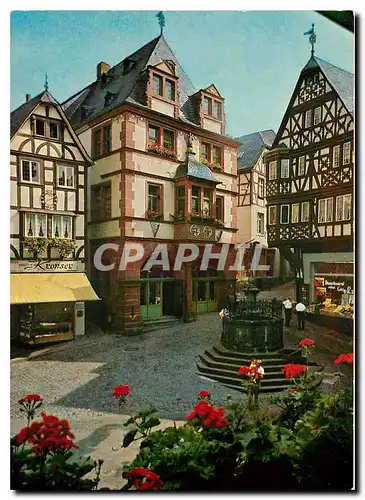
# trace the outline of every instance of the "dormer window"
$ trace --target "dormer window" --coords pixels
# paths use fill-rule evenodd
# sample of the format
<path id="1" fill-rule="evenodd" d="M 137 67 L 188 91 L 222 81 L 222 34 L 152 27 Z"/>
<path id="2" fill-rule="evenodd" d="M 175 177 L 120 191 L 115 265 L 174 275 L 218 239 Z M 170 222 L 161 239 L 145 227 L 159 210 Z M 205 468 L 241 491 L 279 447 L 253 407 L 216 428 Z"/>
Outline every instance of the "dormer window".
<path id="1" fill-rule="evenodd" d="M 116 97 L 118 95 L 115 93 L 107 92 L 104 99 L 104 107 L 106 107 L 110 105 Z"/>
<path id="2" fill-rule="evenodd" d="M 52 122 L 50 122 L 50 136 L 51 138 L 58 139 L 59 137 L 59 127 L 58 123 Z"/>
<path id="3" fill-rule="evenodd" d="M 221 120 L 222 118 L 222 106 L 221 102 L 217 101 L 214 101 L 213 111 L 213 115 L 216 119 Z"/>
<path id="4" fill-rule="evenodd" d="M 211 116 L 212 114 L 212 99 L 207 97 L 204 97 L 204 114 L 207 115 Z"/>
<path id="5" fill-rule="evenodd" d="M 175 82 L 171 80 L 166 79 L 166 83 L 165 85 L 166 91 L 166 95 L 167 99 L 174 101 L 175 101 Z"/>
<path id="6" fill-rule="evenodd" d="M 123 73 L 124 75 L 128 73 L 132 70 L 135 65 L 135 63 L 133 60 L 126 58 L 123 62 Z"/>
<path id="7" fill-rule="evenodd" d="M 153 92 L 158 95 L 162 96 L 163 94 L 163 80 L 162 76 L 155 74 L 153 76 Z"/>
<path id="8" fill-rule="evenodd" d="M 203 105 L 204 115 L 210 117 L 211 117 L 217 120 L 222 121 L 223 116 L 222 109 L 222 102 L 213 98 L 205 96 L 203 96 Z"/>

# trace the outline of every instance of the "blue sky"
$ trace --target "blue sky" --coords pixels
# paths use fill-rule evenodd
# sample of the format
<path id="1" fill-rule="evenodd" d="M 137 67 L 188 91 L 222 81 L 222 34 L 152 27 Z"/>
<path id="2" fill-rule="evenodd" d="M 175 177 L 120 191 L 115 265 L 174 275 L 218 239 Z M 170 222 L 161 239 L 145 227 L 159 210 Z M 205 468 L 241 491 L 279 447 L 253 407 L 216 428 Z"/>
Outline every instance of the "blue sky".
<path id="1" fill-rule="evenodd" d="M 196 89 L 204 88 L 213 82 L 224 98 L 227 121 L 227 134 L 237 136 L 269 128 L 277 131 L 300 72 L 310 56 L 310 45 L 303 33 L 315 22 L 317 35 L 316 55 L 353 73 L 354 49 L 352 34 L 313 11 L 284 11 L 172 12 L 166 11 L 165 37 Z M 55 98 L 61 102 L 95 79 L 97 63 L 102 60 L 112 65 L 117 63 L 159 34 L 159 27 L 155 11 L 16 11 L 11 14 L 11 110 L 24 102 L 26 92 L 35 96 L 43 89 L 45 72 L 48 73 L 49 89 Z"/>

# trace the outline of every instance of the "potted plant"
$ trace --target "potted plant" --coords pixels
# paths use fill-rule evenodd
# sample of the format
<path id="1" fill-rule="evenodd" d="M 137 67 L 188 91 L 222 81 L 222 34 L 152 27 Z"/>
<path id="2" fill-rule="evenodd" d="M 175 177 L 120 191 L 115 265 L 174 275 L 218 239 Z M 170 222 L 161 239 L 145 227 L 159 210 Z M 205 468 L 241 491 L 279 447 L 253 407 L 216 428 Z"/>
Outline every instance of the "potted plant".
<path id="1" fill-rule="evenodd" d="M 153 210 L 148 210 L 146 214 L 148 219 L 154 221 L 158 221 L 162 219 L 163 218 L 163 214 L 160 212 Z"/>
<path id="2" fill-rule="evenodd" d="M 48 245 L 48 239 L 43 237 L 25 237 L 23 240 L 23 245 L 28 251 L 33 253 L 34 258 L 37 258 L 38 254 L 44 252 L 46 249 Z"/>
<path id="3" fill-rule="evenodd" d="M 185 221 L 185 215 L 183 211 L 177 211 L 179 212 L 175 212 L 175 214 L 170 214 L 170 215 L 173 219 L 175 222 L 180 221 Z"/>
<path id="4" fill-rule="evenodd" d="M 70 253 L 74 251 L 76 247 L 76 242 L 71 239 L 55 238 L 51 241 L 50 245 L 58 249 L 60 257 L 61 260 L 68 257 Z"/>

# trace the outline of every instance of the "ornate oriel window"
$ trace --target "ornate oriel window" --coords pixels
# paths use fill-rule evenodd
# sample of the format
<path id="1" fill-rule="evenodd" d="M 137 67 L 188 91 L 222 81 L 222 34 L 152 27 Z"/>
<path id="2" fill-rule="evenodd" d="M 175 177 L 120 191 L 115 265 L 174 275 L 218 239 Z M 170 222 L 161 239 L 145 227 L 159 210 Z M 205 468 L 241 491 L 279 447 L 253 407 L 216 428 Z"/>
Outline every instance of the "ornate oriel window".
<path id="1" fill-rule="evenodd" d="M 281 159 L 281 178 L 289 178 L 289 159 Z"/>
<path id="2" fill-rule="evenodd" d="M 277 162 L 275 161 L 273 161 L 269 163 L 269 172 L 268 176 L 269 180 L 273 180 L 277 179 Z"/>

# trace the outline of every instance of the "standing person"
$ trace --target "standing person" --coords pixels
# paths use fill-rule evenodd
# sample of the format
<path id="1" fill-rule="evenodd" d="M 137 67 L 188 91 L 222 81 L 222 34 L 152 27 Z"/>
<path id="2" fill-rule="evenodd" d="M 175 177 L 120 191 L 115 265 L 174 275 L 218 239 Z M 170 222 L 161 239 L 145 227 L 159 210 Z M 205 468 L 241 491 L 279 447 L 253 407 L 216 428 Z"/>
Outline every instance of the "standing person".
<path id="1" fill-rule="evenodd" d="M 285 318 L 285 326 L 288 327 L 290 326 L 290 322 L 292 317 L 292 309 L 293 305 L 290 299 L 291 298 L 286 298 L 283 302 Z"/>
<path id="2" fill-rule="evenodd" d="M 300 330 L 304 330 L 305 317 L 304 313 L 306 309 L 305 305 L 300 301 L 299 301 L 296 306 L 297 317 L 298 321 L 298 329 Z"/>

